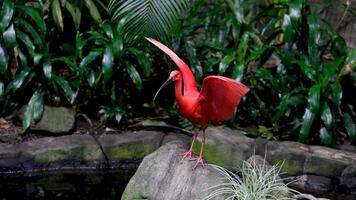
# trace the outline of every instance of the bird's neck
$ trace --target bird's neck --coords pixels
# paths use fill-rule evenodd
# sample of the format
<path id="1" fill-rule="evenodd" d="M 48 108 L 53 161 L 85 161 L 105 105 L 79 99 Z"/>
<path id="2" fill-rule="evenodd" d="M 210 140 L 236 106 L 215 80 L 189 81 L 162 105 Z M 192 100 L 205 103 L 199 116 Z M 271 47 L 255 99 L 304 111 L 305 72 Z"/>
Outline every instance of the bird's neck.
<path id="1" fill-rule="evenodd" d="M 179 80 L 174 81 L 175 93 L 176 101 L 179 102 L 181 101 L 183 97 L 182 90 L 182 79 L 177 79 Z"/>
<path id="2" fill-rule="evenodd" d="M 187 65 L 183 62 L 178 62 L 177 65 L 181 73 L 183 81 L 184 87 L 184 92 L 193 91 L 197 91 L 197 87 L 196 83 L 195 78 L 192 72 Z M 182 80 L 179 81 L 181 81 L 179 85 L 180 85 L 181 88 L 181 85 Z"/>

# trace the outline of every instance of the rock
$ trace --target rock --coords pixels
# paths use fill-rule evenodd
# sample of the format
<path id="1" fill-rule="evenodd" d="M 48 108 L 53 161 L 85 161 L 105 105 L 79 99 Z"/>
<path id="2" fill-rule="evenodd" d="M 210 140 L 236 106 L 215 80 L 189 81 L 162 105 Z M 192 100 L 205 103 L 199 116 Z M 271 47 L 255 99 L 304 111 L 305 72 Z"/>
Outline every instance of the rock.
<path id="1" fill-rule="evenodd" d="M 145 157 L 135 174 L 129 182 L 122 196 L 122 200 L 140 199 L 171 200 L 192 199 L 190 200 L 202 199 L 208 195 L 208 188 L 224 183 L 224 182 L 220 174 L 209 165 L 192 170 L 195 163 L 188 160 L 181 162 L 181 158 L 179 155 L 183 153 L 188 146 L 180 141 L 175 141 L 166 144 L 153 153 Z M 226 198 L 224 196 L 213 198 L 217 200 Z"/>
<path id="2" fill-rule="evenodd" d="M 352 177 L 356 177 L 356 163 L 353 164 L 345 168 L 342 173 L 341 176 L 345 177 L 347 176 Z"/>
<path id="3" fill-rule="evenodd" d="M 352 153 L 356 153 L 356 146 L 348 144 L 342 144 L 344 145 L 340 145 L 336 147 L 337 149 L 350 152 Z"/>
<path id="4" fill-rule="evenodd" d="M 293 197 L 293 198 L 297 200 L 328 200 L 330 199 L 322 198 L 317 198 L 312 195 L 308 194 L 298 194 Z"/>
<path id="5" fill-rule="evenodd" d="M 245 160 L 252 156 L 257 148 L 256 140 L 247 137 L 235 131 L 231 131 L 219 128 L 208 128 L 206 131 L 207 138 L 206 143 L 204 147 L 203 158 L 209 163 L 218 165 L 232 171 L 236 170 L 236 167 L 241 165 L 243 160 Z M 198 154 L 200 149 L 202 134 L 201 132 L 194 148 L 194 152 Z"/>
<path id="6" fill-rule="evenodd" d="M 164 138 L 162 142 L 162 145 L 164 145 L 170 142 L 179 140 L 180 141 L 184 142 L 182 143 L 190 144 L 191 141 L 193 136 L 189 136 L 184 134 L 170 133 L 168 133 Z"/>
<path id="7" fill-rule="evenodd" d="M 19 147 L 18 149 L 18 145 L 14 145 L 2 143 L 0 143 L 0 172 L 5 171 L 12 171 L 21 170 L 22 168 L 21 164 L 19 160 L 21 153 L 21 151 Z"/>
<path id="8" fill-rule="evenodd" d="M 277 142 L 271 141 L 266 144 L 266 153 L 267 159 L 269 163 L 274 165 L 277 164 L 283 164 L 281 170 L 281 171 L 285 172 L 289 175 L 295 175 L 302 174 L 303 172 L 304 167 L 304 163 L 308 154 L 309 149 L 307 145 L 305 145 L 295 142 Z"/>
<path id="9" fill-rule="evenodd" d="M 336 176 L 340 175 L 345 167 L 352 163 L 356 163 L 356 155 L 350 152 L 345 152 L 338 150 L 326 147 L 316 146 L 310 146 L 310 152 L 311 154 L 306 161 L 304 167 L 304 173 L 308 174 L 315 174 L 325 176 Z"/>
<path id="10" fill-rule="evenodd" d="M 31 125 L 30 130 L 42 131 L 56 134 L 61 133 L 66 133 L 70 131 L 74 128 L 75 122 L 75 112 L 73 109 L 62 107 L 55 107 L 45 106 L 44 110 L 43 115 L 40 121 L 35 124 Z"/>
<path id="11" fill-rule="evenodd" d="M 291 187 L 303 192 L 321 194 L 332 191 L 334 189 L 334 185 L 331 179 L 323 176 L 309 175 L 303 175 L 296 177 L 295 181 L 292 181 L 290 184 Z"/>
<path id="12" fill-rule="evenodd" d="M 92 136 L 88 135 L 69 135 L 71 136 L 51 137 L 47 137 L 23 143 L 20 148 L 22 152 L 20 160 L 23 166 L 28 169 L 36 168 L 45 166 L 45 167 L 54 167 L 58 168 L 65 167 L 68 165 L 72 165 L 74 163 L 70 163 L 77 161 L 81 163 L 88 163 L 92 162 L 97 163 L 102 163 L 106 161 L 100 147 Z M 54 166 L 51 164 L 55 164 Z M 59 165 L 56 164 L 60 163 Z"/>
<path id="13" fill-rule="evenodd" d="M 352 164 L 344 169 L 341 175 L 341 177 L 339 177 L 340 185 L 347 188 L 353 195 L 356 195 L 356 164 Z"/>
<path id="14" fill-rule="evenodd" d="M 129 132 L 121 134 L 116 134 L 104 135 L 100 136 L 98 140 L 102 147 L 105 154 L 110 161 L 122 160 L 129 159 L 140 159 L 158 149 L 164 137 L 163 133 L 152 131 L 138 131 L 136 132 Z"/>

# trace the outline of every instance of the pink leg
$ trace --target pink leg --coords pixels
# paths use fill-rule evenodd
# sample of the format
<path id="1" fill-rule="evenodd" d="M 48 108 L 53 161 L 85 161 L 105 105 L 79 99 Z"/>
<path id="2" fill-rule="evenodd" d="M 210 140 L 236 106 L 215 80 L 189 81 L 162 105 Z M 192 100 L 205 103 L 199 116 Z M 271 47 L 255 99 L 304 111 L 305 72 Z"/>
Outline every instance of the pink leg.
<path id="1" fill-rule="evenodd" d="M 195 131 L 194 135 L 191 145 L 188 151 L 183 154 L 182 160 L 183 160 L 188 157 L 189 158 L 191 158 L 193 153 L 193 149 L 196 138 L 197 140 L 198 134 L 198 130 L 197 132 L 196 127 L 194 124 L 194 133 Z"/>
<path id="2" fill-rule="evenodd" d="M 197 157 L 197 161 L 193 168 L 193 171 L 197 166 L 202 165 L 204 168 L 204 163 L 202 157 L 203 150 L 206 138 L 205 127 L 203 130 L 203 137 L 201 145 L 200 153 L 198 159 Z"/>

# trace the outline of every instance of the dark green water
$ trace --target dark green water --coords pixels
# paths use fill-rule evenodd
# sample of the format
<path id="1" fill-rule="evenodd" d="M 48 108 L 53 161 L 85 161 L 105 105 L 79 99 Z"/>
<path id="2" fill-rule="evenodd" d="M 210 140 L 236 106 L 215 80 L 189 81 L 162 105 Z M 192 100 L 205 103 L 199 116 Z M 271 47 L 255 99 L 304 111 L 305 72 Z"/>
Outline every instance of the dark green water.
<path id="1" fill-rule="evenodd" d="M 62 200 L 66 199 L 81 200 L 118 200 L 120 199 L 125 187 L 133 173 L 118 171 L 109 171 L 101 172 L 96 171 L 94 172 L 64 172 L 33 174 L 24 176 L 22 175 L 8 175 L 0 174 L 0 200 L 23 200 L 39 199 Z"/>

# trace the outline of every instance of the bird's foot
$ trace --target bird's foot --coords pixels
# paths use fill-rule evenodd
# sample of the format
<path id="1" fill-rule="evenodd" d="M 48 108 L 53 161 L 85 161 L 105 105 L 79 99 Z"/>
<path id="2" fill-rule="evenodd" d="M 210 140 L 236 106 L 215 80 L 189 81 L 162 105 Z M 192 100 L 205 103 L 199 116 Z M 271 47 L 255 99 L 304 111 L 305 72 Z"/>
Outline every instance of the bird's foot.
<path id="1" fill-rule="evenodd" d="M 204 162 L 202 158 L 202 156 L 200 156 L 196 159 L 196 163 L 192 169 L 194 170 L 195 169 L 200 165 L 203 167 L 205 166 Z"/>
<path id="2" fill-rule="evenodd" d="M 193 152 L 192 148 L 191 150 L 190 148 L 188 151 L 182 154 L 182 158 L 181 161 L 182 161 L 186 158 L 190 158 L 188 159 L 192 158 Z"/>

